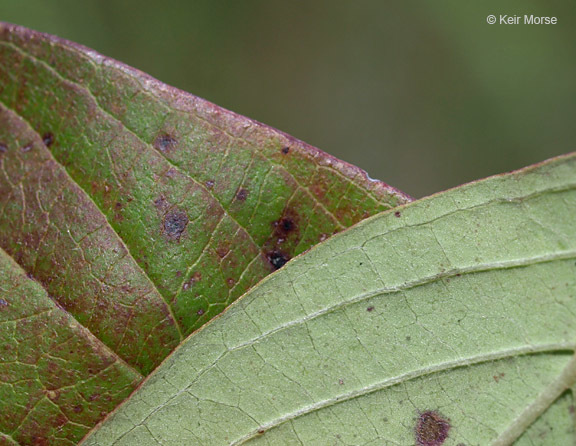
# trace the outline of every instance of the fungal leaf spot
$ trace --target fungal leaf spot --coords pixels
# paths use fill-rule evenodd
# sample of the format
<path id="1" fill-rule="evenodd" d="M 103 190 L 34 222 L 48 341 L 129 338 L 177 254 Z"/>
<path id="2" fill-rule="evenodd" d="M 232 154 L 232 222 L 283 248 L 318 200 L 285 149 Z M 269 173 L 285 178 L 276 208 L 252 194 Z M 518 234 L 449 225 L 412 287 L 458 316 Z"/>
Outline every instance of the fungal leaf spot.
<path id="1" fill-rule="evenodd" d="M 156 149 L 164 153 L 175 149 L 177 144 L 177 140 L 171 136 L 167 134 L 162 134 L 157 136 L 153 144 Z"/>
<path id="2" fill-rule="evenodd" d="M 46 146 L 46 147 L 50 147 L 54 142 L 54 135 L 50 132 L 46 132 L 42 137 L 43 141 Z"/>
<path id="3" fill-rule="evenodd" d="M 189 220 L 187 215 L 185 212 L 178 210 L 168 212 L 165 217 L 163 223 L 163 230 L 167 237 L 172 240 L 179 240 L 187 225 Z"/>
<path id="4" fill-rule="evenodd" d="M 451 427 L 450 420 L 444 417 L 436 411 L 425 411 L 419 415 L 415 429 L 416 443 L 417 446 L 441 446 L 448 437 L 448 434 Z"/>
<path id="5" fill-rule="evenodd" d="M 236 199 L 239 201 L 245 201 L 248 195 L 249 191 L 243 188 L 240 188 L 237 193 L 236 195 Z"/>
<path id="6" fill-rule="evenodd" d="M 289 256 L 282 252 L 277 250 L 273 250 L 275 251 L 268 252 L 266 256 L 268 260 L 275 270 L 279 269 L 287 263 L 290 258 Z"/>

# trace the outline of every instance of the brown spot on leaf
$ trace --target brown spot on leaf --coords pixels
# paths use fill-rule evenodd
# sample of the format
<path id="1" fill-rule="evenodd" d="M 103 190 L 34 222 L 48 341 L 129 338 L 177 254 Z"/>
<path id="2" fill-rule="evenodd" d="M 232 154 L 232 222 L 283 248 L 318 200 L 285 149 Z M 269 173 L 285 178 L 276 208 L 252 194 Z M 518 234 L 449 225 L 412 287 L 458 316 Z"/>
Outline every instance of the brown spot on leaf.
<path id="1" fill-rule="evenodd" d="M 187 225 L 189 220 L 187 215 L 185 212 L 178 210 L 167 212 L 164 218 L 163 225 L 163 231 L 169 239 L 174 240 L 179 240 Z"/>
<path id="2" fill-rule="evenodd" d="M 265 433 L 265 429 L 261 429 L 263 428 L 257 430 L 258 434 L 260 434 L 260 435 Z"/>
<path id="3" fill-rule="evenodd" d="M 439 446 L 443 444 L 448 437 L 448 434 L 451 427 L 450 420 L 444 417 L 436 411 L 425 411 L 419 415 L 415 429 L 416 445 L 421 446 Z"/>
<path id="4" fill-rule="evenodd" d="M 3 143 L 0 143 L 0 154 L 2 153 L 6 153 L 8 150 L 7 146 Z"/>
<path id="5" fill-rule="evenodd" d="M 400 218 L 401 216 L 401 212 L 397 211 L 395 212 L 394 213 L 395 217 Z"/>
<path id="6" fill-rule="evenodd" d="M 281 151 L 284 154 L 288 154 L 290 150 L 290 148 L 286 146 L 287 147 L 283 147 Z"/>
<path id="7" fill-rule="evenodd" d="M 166 172 L 165 176 L 169 178 L 173 178 L 177 173 L 176 169 L 172 168 L 171 168 Z"/>
<path id="8" fill-rule="evenodd" d="M 280 236 L 287 235 L 294 231 L 296 229 L 296 225 L 294 221 L 291 217 L 282 217 L 282 218 L 274 223 L 276 230 Z"/>
<path id="9" fill-rule="evenodd" d="M 267 253 L 266 257 L 274 269 L 275 270 L 279 269 L 287 263 L 291 259 L 288 255 L 278 250 L 274 250 Z"/>
<path id="10" fill-rule="evenodd" d="M 46 147 L 50 147 L 54 142 L 54 135 L 50 132 L 46 132 L 42 137 L 42 139 Z"/>
<path id="11" fill-rule="evenodd" d="M 199 272 L 194 272 L 187 282 L 184 283 L 182 287 L 184 289 L 182 290 L 187 290 L 195 283 L 200 281 L 202 277 L 201 273 Z"/>
<path id="12" fill-rule="evenodd" d="M 206 312 L 201 308 L 196 312 L 197 314 L 197 315 L 201 316 Z"/>
<path id="13" fill-rule="evenodd" d="M 498 375 L 494 375 L 493 378 L 496 383 L 498 383 L 500 379 L 504 377 L 505 375 L 505 373 L 499 373 Z"/>
<path id="14" fill-rule="evenodd" d="M 226 281 L 229 287 L 230 285 L 230 287 L 234 286 L 235 282 L 236 281 L 232 278 L 228 278 Z"/>
<path id="15" fill-rule="evenodd" d="M 156 199 L 153 203 L 157 210 L 163 213 L 166 211 L 169 206 L 169 204 L 165 198 L 165 197 L 161 195 L 161 196 Z"/>
<path id="16" fill-rule="evenodd" d="M 215 183 L 214 180 L 209 180 L 205 182 L 205 184 L 208 189 L 212 189 L 213 188 Z"/>
<path id="17" fill-rule="evenodd" d="M 367 309 L 368 312 L 372 312 L 374 309 L 374 307 L 373 306 L 369 306 Z"/>
<path id="18" fill-rule="evenodd" d="M 81 405 L 76 405 L 73 409 L 73 410 L 75 413 L 79 413 L 83 412 L 83 406 Z"/>
<path id="19" fill-rule="evenodd" d="M 217 255 L 221 258 L 224 258 L 230 251 L 230 247 L 228 246 L 219 246 L 216 250 Z"/>
<path id="20" fill-rule="evenodd" d="M 158 135 L 154 141 L 153 146 L 158 150 L 164 153 L 172 150 L 176 148 L 177 144 L 177 140 L 171 136 L 165 133 Z"/>
<path id="21" fill-rule="evenodd" d="M 236 199 L 239 201 L 245 201 L 249 193 L 248 189 L 240 188 L 237 193 L 236 195 Z"/>

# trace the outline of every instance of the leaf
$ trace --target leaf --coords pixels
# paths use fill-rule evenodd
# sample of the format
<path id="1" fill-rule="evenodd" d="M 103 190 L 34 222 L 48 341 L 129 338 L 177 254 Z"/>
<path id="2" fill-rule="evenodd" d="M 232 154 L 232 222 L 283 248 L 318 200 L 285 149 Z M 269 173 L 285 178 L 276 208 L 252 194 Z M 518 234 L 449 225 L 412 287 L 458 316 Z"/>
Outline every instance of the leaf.
<path id="1" fill-rule="evenodd" d="M 371 180 L 362 171 L 282 133 L 163 84 L 138 71 L 70 42 L 8 24 L 0 24 L 0 259 L 8 274 L 23 285 L 14 290 L 9 281 L 0 285 L 0 320 L 8 354 L 0 355 L 0 397 L 4 410 L 0 417 L 1 441 L 28 444 L 72 444 L 118 403 L 190 333 L 215 316 L 258 281 L 316 243 L 366 217 L 410 200 L 407 196 L 381 182 Z M 34 355 L 26 353 L 40 346 Z"/>
<path id="2" fill-rule="evenodd" d="M 469 184 L 372 217 L 312 249 L 257 285 L 219 317 L 191 336 L 157 369 L 133 395 L 81 444 L 88 445 L 302 445 L 498 445 L 511 444 L 521 434 L 518 444 L 559 445 L 575 442 L 573 390 L 576 379 L 576 263 L 576 153 L 515 172 Z"/>

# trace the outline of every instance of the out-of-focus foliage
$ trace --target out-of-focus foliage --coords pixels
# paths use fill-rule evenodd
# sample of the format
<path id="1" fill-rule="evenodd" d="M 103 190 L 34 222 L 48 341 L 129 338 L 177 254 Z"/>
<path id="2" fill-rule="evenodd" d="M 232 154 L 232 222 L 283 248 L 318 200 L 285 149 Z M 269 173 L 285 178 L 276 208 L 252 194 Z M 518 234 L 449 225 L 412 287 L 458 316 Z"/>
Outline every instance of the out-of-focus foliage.
<path id="1" fill-rule="evenodd" d="M 276 0 L 231 2 L 220 0 L 147 2 L 102 0 L 6 0 L 0 3 L 0 19 L 65 37 L 84 44 L 211 101 L 284 130 L 360 167 L 417 197 L 474 179 L 525 165 L 553 155 L 573 150 L 576 133 L 572 120 L 576 112 L 576 3 L 526 0 L 469 2 L 450 0 L 398 2 L 329 0 L 282 2 Z M 558 16 L 558 25 L 487 25 L 487 14 L 529 14 Z"/>

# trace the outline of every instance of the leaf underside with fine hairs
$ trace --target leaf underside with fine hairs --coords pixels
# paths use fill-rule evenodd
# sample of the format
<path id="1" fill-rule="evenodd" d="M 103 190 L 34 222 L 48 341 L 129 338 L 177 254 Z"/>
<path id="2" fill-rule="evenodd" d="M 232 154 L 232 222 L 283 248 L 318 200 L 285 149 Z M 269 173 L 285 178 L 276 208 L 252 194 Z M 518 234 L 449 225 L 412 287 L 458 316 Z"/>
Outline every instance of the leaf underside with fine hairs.
<path id="1" fill-rule="evenodd" d="M 516 172 L 472 183 L 372 217 L 312 249 L 260 283 L 222 315 L 188 338 L 121 407 L 85 439 L 83 446 L 128 445 L 328 445 L 573 445 L 575 441 L 573 392 L 576 376 L 576 219 L 576 153 Z"/>
<path id="2" fill-rule="evenodd" d="M 100 419 L 123 400 L 186 336 L 221 312 L 229 304 L 271 272 L 320 241 L 370 215 L 410 201 L 407 196 L 381 182 L 371 180 L 362 171 L 282 133 L 163 84 L 138 71 L 70 42 L 12 25 L 0 23 L 0 271 L 0 444 L 74 444 Z"/>

